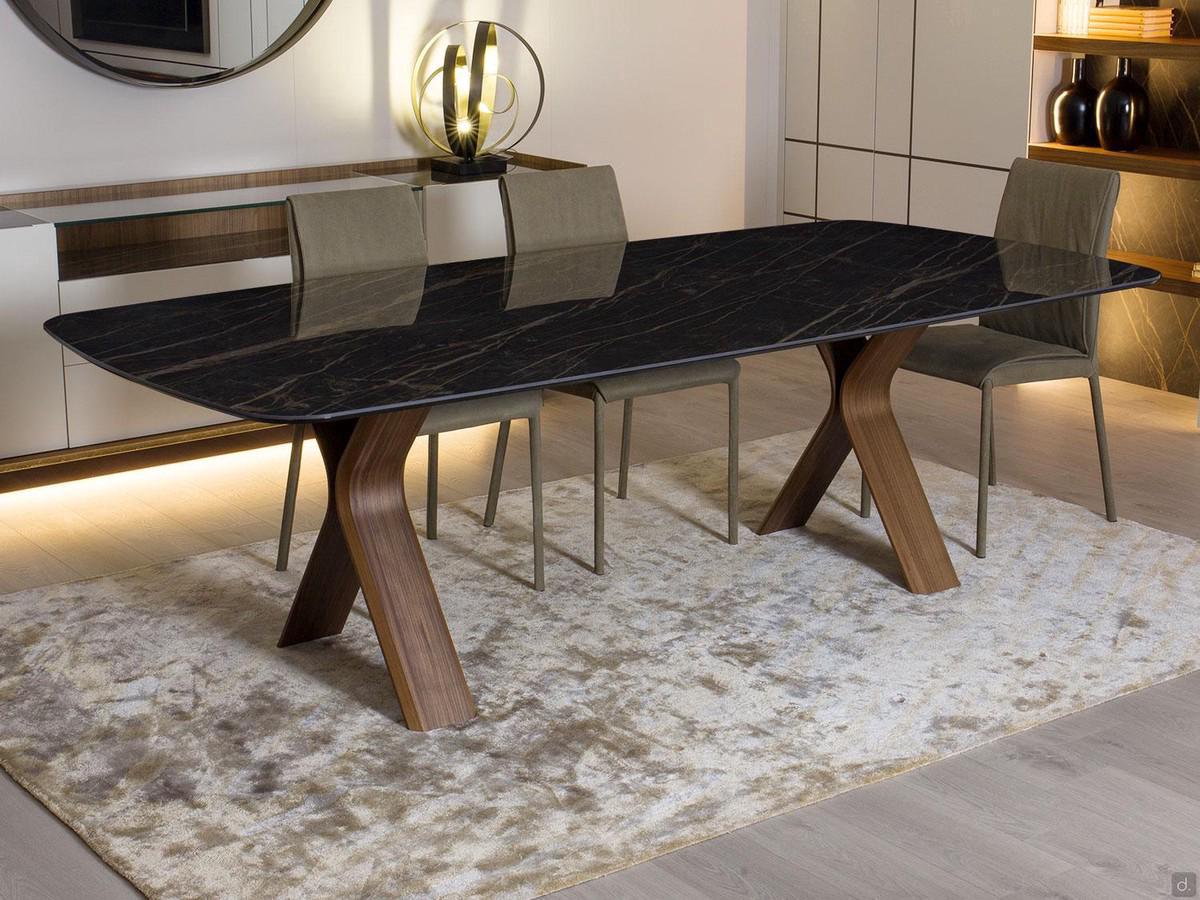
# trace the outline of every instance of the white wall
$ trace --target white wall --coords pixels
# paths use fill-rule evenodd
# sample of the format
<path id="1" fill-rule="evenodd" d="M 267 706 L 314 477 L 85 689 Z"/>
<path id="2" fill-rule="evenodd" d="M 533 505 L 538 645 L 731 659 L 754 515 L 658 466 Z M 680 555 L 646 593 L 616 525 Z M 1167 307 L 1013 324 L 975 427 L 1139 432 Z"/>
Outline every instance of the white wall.
<path id="1" fill-rule="evenodd" d="M 420 47 L 439 28 L 463 18 L 493 18 L 521 30 L 542 56 L 549 82 L 545 117 L 522 150 L 589 163 L 611 163 L 617 168 L 633 237 L 741 227 L 746 215 L 747 6 L 762 0 L 336 0 L 310 33 L 286 55 L 240 79 L 196 90 L 140 89 L 104 79 L 62 60 L 29 30 L 6 2 L 0 2 L 0 120 L 6 123 L 0 147 L 0 192 L 429 154 L 430 148 L 413 134 L 408 97 L 410 68 Z"/>

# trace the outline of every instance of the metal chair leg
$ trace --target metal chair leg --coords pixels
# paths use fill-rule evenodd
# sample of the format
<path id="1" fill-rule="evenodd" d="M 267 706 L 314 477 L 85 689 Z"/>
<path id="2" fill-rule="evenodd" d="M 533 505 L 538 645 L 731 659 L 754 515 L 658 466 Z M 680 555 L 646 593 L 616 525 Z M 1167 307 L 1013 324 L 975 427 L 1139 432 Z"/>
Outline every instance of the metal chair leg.
<path id="1" fill-rule="evenodd" d="M 529 433 L 531 482 L 533 510 L 533 535 L 535 576 L 534 583 L 535 589 L 542 592 L 545 588 L 543 489 L 543 476 L 542 472 L 540 415 L 535 415 L 528 420 Z"/>
<path id="2" fill-rule="evenodd" d="M 728 544 L 737 545 L 739 541 L 739 454 L 740 435 L 739 382 L 736 378 L 728 385 L 728 399 L 729 409 L 727 461 L 728 467 Z"/>
<path id="3" fill-rule="evenodd" d="M 511 429 L 511 421 L 504 421 L 499 424 L 499 430 L 497 438 L 484 520 L 484 527 L 492 527 L 495 520 L 507 447 Z"/>
<path id="4" fill-rule="evenodd" d="M 998 482 L 997 478 L 996 469 L 995 429 L 994 426 L 994 407 L 991 418 L 991 432 L 989 458 L 989 465 L 988 478 L 990 486 L 996 486 Z"/>
<path id="5" fill-rule="evenodd" d="M 860 475 L 860 503 L 859 514 L 861 518 L 870 518 L 872 513 L 872 498 L 865 474 Z"/>
<path id="6" fill-rule="evenodd" d="M 438 536 L 437 510 L 438 502 L 438 434 L 429 434 L 428 440 L 427 488 L 426 505 L 426 534 L 428 539 L 436 540 Z"/>
<path id="7" fill-rule="evenodd" d="M 987 522 L 989 481 L 988 476 L 991 460 L 993 421 L 992 413 L 993 405 L 992 385 L 989 381 L 982 386 L 980 451 L 977 520 L 976 556 L 981 559 L 986 557 Z"/>
<path id="8" fill-rule="evenodd" d="M 1093 375 L 1089 379 L 1101 470 L 1107 520 L 1111 522 L 1118 521 L 1117 508 L 1111 466 L 1099 375 Z"/>
<path id="9" fill-rule="evenodd" d="M 593 397 L 594 411 L 594 570 L 597 575 L 603 575 L 605 570 L 604 552 L 605 508 L 604 480 L 605 476 L 605 436 L 604 432 L 605 400 L 598 394 Z"/>
<path id="10" fill-rule="evenodd" d="M 293 531 L 294 519 L 306 426 L 298 425 L 293 428 L 291 453 L 286 485 L 277 556 L 276 570 L 282 572 L 288 570 L 290 551 L 290 543 Z"/>
<path id="11" fill-rule="evenodd" d="M 622 437 L 618 489 L 617 495 L 619 499 L 627 499 L 631 448 L 633 415 L 634 409 L 634 399 L 625 399 L 623 408 Z"/>

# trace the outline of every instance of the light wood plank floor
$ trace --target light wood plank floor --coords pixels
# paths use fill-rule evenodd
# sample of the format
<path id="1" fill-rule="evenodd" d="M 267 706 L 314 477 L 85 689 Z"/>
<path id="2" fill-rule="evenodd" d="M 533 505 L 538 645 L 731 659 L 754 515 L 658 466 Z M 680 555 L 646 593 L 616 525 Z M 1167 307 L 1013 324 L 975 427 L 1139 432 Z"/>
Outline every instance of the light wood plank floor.
<path id="1" fill-rule="evenodd" d="M 1194 674 L 904 775 L 756 825 L 562 893 L 567 898 L 810 897 L 927 897 L 1088 898 L 1169 896 L 1169 873 L 1200 868 L 1200 677 Z M 280 447 L 0 495 L 0 592 L 50 584 L 274 536 L 288 452 Z M 1200 540 L 1200 447 L 1195 400 L 1108 381 L 1104 384 L 1121 515 Z M 996 410 L 1000 481 L 1103 510 L 1086 384 L 1080 381 L 998 390 Z M 114 898 L 137 894 L 14 782 L 0 776 L 0 898 Z M 828 396 L 824 370 L 813 351 L 793 351 L 747 360 L 742 392 L 744 440 L 815 426 Z M 901 422 L 914 454 L 966 471 L 975 468 L 979 394 L 974 391 L 901 373 L 894 392 Z M 702 390 L 639 401 L 633 460 L 643 462 L 721 446 L 724 439 L 724 392 Z M 590 471 L 590 410 L 587 402 L 549 394 L 544 426 L 547 481 Z M 441 470 L 443 503 L 486 491 L 494 428 L 443 437 Z M 311 444 L 304 467 L 298 529 L 316 528 L 324 509 L 323 471 Z M 528 484 L 524 431 L 515 427 L 504 486 Z M 413 505 L 424 503 L 424 460 L 418 451 L 408 469 Z M 942 522 L 955 539 L 971 542 L 974 522 Z M 612 409 L 610 459 L 617 459 L 619 409 Z"/>

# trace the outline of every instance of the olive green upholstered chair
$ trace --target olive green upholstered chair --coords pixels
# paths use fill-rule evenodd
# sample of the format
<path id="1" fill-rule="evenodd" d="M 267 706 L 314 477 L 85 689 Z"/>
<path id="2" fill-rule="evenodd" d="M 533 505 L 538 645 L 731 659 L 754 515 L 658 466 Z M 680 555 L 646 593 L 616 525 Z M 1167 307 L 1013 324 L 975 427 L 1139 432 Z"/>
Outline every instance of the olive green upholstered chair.
<path id="1" fill-rule="evenodd" d="M 931 327 L 922 337 L 902 367 L 907 370 L 979 388 L 982 393 L 976 556 L 986 557 L 988 486 L 996 483 L 995 447 L 993 429 L 993 391 L 995 387 L 1070 378 L 1087 378 L 1090 386 L 1107 518 L 1116 522 L 1117 515 L 1102 402 L 1097 353 L 1098 345 L 1099 297 L 1093 296 L 983 315 L 978 324 Z M 1101 256 L 1107 255 L 1113 214 L 1120 187 L 1118 172 L 1017 158 L 1009 174 L 994 234 L 999 238 Z M 870 515 L 870 498 L 864 479 L 861 513 Z"/>
<path id="2" fill-rule="evenodd" d="M 607 166 L 505 175 L 499 180 L 510 254 L 560 250 L 575 247 L 625 243 L 629 239 L 615 172 Z M 594 411 L 594 563 L 596 574 L 604 573 L 605 454 L 604 423 L 606 403 L 623 402 L 622 437 L 617 495 L 627 499 L 634 406 L 636 398 L 697 387 L 721 384 L 727 386 L 729 403 L 728 472 L 728 542 L 738 543 L 738 390 L 740 366 L 735 359 L 693 363 L 648 371 L 619 375 L 554 390 L 592 400 Z"/>
<path id="3" fill-rule="evenodd" d="M 421 213 L 412 188 L 398 186 L 292 196 L 287 203 L 294 281 L 409 267 L 423 267 L 428 263 Z M 528 420 L 532 482 L 535 571 L 535 589 L 544 590 L 544 561 L 540 419 L 543 396 L 538 390 L 432 406 L 419 434 L 428 436 L 428 482 L 425 532 L 430 539 L 437 538 L 437 501 L 438 437 L 440 433 L 500 423 L 484 521 L 487 527 L 494 523 L 507 442 L 513 420 Z M 297 425 L 294 431 L 277 562 L 279 571 L 287 570 L 305 428 Z"/>

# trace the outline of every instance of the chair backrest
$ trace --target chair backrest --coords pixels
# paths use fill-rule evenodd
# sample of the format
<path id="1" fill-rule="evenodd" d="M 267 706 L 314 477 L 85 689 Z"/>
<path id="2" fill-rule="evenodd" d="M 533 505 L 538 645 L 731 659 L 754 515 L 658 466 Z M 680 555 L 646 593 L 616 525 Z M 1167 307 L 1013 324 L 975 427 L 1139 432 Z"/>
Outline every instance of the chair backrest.
<path id="1" fill-rule="evenodd" d="M 362 273 L 427 264 L 427 254 L 420 210 L 413 189 L 404 185 L 295 195 L 287 199 L 288 220 L 294 281 Z"/>
<path id="2" fill-rule="evenodd" d="M 582 246 L 626 242 L 628 234 L 615 173 L 610 166 L 601 166 L 504 175 L 500 180 L 500 190 L 505 214 L 509 253 L 556 250 Z"/>
<path id="3" fill-rule="evenodd" d="M 1099 256 L 1107 255 L 1114 210 L 1121 185 L 1118 172 L 1018 158 L 1014 162 L 1007 181 L 995 230 L 995 237 Z M 1098 341 L 1099 297 L 1093 296 L 986 315 L 979 320 L 983 326 L 1048 343 L 1071 347 L 1095 359 Z"/>

